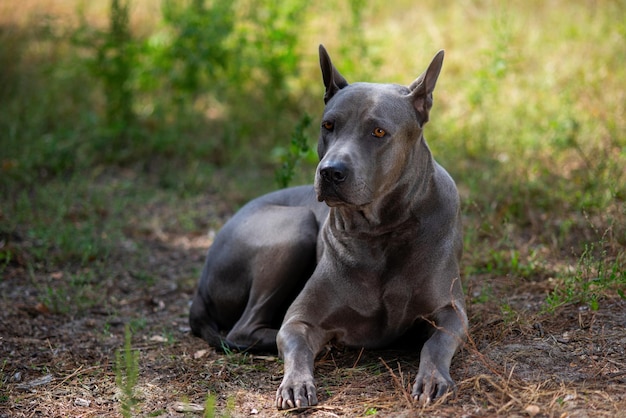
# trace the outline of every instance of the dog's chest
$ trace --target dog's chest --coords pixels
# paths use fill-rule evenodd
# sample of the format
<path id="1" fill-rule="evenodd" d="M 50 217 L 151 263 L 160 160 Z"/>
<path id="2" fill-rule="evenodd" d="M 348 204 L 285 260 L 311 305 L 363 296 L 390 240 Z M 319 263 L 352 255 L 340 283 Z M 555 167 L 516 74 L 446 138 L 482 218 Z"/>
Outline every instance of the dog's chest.
<path id="1" fill-rule="evenodd" d="M 344 236 L 327 242 L 326 252 L 327 260 L 321 260 L 332 267 L 326 278 L 330 280 L 333 298 L 338 298 L 334 304 L 338 308 L 326 318 L 324 328 L 346 330 L 337 334 L 337 340 L 349 346 L 372 348 L 385 345 L 403 335 L 421 315 L 429 314 L 427 275 L 423 275 L 428 260 L 419 236 L 419 230 L 407 228 L 402 230 L 396 230 L 375 239 L 370 236 L 361 237 L 351 236 L 349 240 Z"/>
<path id="2" fill-rule="evenodd" d="M 408 276 L 379 276 L 373 271 L 361 271 L 358 276 L 354 276 L 343 282 L 342 289 L 336 289 L 336 295 L 341 295 L 341 299 L 338 304 L 339 308 L 326 319 L 326 326 L 331 329 L 346 330 L 338 335 L 338 341 L 349 346 L 374 348 L 383 346 L 403 335 L 415 322 L 419 318 L 427 304 L 422 302 L 419 290 L 415 285 L 415 281 Z"/>

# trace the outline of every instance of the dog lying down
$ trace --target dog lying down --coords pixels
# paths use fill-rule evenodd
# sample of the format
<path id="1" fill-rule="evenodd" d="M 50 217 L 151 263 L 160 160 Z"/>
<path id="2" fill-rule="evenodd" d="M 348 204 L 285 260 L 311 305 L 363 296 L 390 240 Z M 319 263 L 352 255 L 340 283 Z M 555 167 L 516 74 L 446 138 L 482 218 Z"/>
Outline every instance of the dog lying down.
<path id="1" fill-rule="evenodd" d="M 244 350 L 278 351 L 284 359 L 284 376 L 275 396 L 278 409 L 301 408 L 319 403 L 314 380 L 314 358 L 330 340 L 356 348 L 383 348 L 409 337 L 423 336 L 426 341 L 421 348 L 419 367 L 412 392 L 414 399 L 426 403 L 455 388 L 449 372 L 452 357 L 465 339 L 467 321 L 459 270 L 462 247 L 462 231 L 458 194 L 454 181 L 433 158 L 422 133 L 433 102 L 433 91 L 443 63 L 444 51 L 438 52 L 424 73 L 408 86 L 359 82 L 351 84 L 337 71 L 324 47 L 320 46 L 320 62 L 325 90 L 325 108 L 321 119 L 318 152 L 320 160 L 316 170 L 314 185 L 290 188 L 264 195 L 248 203 L 223 226 L 209 251 L 190 313 L 191 331 L 213 346 Z"/>

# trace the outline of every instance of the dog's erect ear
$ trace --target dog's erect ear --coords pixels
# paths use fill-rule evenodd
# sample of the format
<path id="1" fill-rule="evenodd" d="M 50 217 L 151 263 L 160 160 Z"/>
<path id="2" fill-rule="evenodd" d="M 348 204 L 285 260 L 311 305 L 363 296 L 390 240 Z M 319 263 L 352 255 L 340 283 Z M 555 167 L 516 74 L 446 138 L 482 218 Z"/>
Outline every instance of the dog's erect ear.
<path id="1" fill-rule="evenodd" d="M 433 98 L 432 94 L 442 67 L 444 55 L 444 51 L 440 50 L 434 57 L 426 71 L 419 76 L 409 87 L 410 92 L 410 97 L 417 113 L 418 119 L 421 125 L 425 124 L 429 119 L 429 112 L 433 103 Z"/>
<path id="2" fill-rule="evenodd" d="M 337 91 L 347 86 L 348 84 L 344 77 L 339 73 L 332 63 L 329 55 L 323 45 L 319 45 L 319 52 L 320 64 L 325 88 L 324 103 L 326 103 L 335 95 Z"/>

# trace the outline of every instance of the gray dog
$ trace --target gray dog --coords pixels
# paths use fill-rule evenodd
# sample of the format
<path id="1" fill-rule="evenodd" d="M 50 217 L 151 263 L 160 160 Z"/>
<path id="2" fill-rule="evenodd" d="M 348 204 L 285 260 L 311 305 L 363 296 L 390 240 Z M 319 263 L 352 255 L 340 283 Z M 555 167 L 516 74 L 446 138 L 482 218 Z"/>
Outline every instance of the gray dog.
<path id="1" fill-rule="evenodd" d="M 216 347 L 278 351 L 284 358 L 284 377 L 275 397 L 278 409 L 312 406 L 318 403 L 313 374 L 315 356 L 331 340 L 351 347 L 382 348 L 415 337 L 425 337 L 412 395 L 423 403 L 441 396 L 454 387 L 449 371 L 453 355 L 465 339 L 467 321 L 458 265 L 462 250 L 462 233 L 458 193 L 453 180 L 443 168 L 435 162 L 422 134 L 432 106 L 432 96 L 445 54 L 440 50 L 424 73 L 408 87 L 390 84 L 348 83 L 334 67 L 324 47 L 320 46 L 320 61 L 325 89 L 325 107 L 318 146 L 319 161 L 313 186 L 296 187 L 268 194 L 249 202 L 223 227 L 210 248 L 190 313 L 191 331 Z"/>

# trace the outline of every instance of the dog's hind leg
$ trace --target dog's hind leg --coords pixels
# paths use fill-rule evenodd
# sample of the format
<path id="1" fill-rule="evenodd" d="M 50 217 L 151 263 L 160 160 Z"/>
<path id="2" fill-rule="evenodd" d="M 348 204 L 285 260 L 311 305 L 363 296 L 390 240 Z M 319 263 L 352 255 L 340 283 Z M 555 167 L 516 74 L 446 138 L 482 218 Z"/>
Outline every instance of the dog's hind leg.
<path id="1" fill-rule="evenodd" d="M 226 341 L 233 346 L 258 351 L 276 351 L 276 335 L 286 311 L 315 269 L 318 225 L 314 215 L 307 207 L 268 206 L 256 212 L 249 221 L 250 231 L 248 231 L 249 264 L 251 279 L 251 285 L 246 306 L 240 318 L 227 335 Z"/>
<path id="2" fill-rule="evenodd" d="M 295 298 L 314 269 L 318 224 L 312 211 L 306 207 L 276 205 L 261 202 L 244 208 L 223 227 L 209 251 L 198 289 L 190 310 L 190 325 L 194 334 L 201 337 L 214 347 L 276 351 L 275 336 L 288 307 Z M 222 335 L 222 331 L 227 333 L 226 339 Z"/>

